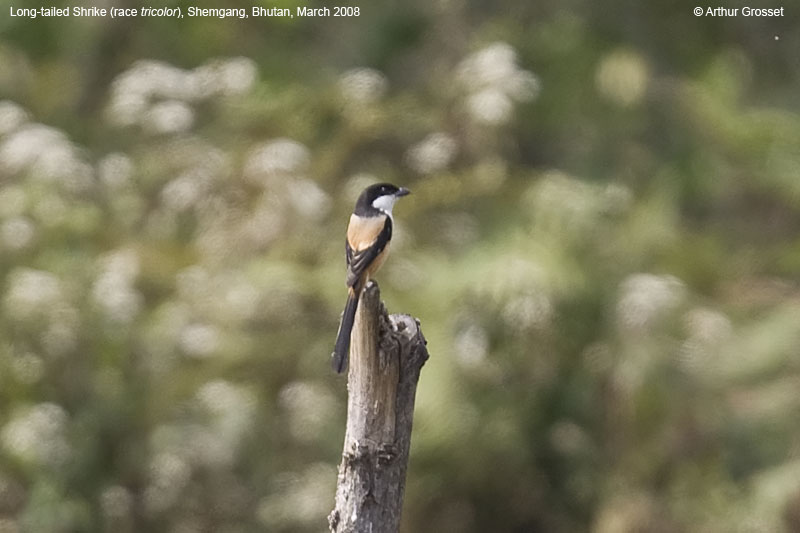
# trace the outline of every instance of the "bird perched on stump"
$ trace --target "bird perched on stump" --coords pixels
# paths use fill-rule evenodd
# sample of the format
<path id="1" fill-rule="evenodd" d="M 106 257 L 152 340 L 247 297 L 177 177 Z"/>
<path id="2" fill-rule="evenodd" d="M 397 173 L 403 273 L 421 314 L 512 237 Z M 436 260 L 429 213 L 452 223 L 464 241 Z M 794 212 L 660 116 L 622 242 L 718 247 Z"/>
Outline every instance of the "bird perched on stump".
<path id="1" fill-rule="evenodd" d="M 348 224 L 345 249 L 347 266 L 346 282 L 348 294 L 332 358 L 332 366 L 337 373 L 341 373 L 347 365 L 352 329 L 361 292 L 367 282 L 379 269 L 387 257 L 392 234 L 393 219 L 392 210 L 396 200 L 411 193 L 408 189 L 385 183 L 368 186 L 360 195 Z"/>

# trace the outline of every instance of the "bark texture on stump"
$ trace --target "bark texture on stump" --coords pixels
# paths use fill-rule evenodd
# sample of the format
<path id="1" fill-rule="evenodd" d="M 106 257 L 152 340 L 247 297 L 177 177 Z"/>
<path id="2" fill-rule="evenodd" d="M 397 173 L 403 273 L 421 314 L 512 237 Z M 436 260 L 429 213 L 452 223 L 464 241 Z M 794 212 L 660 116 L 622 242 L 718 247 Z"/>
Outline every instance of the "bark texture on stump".
<path id="1" fill-rule="evenodd" d="M 380 292 L 376 283 L 370 282 L 361 295 L 352 335 L 348 379 L 348 417 L 342 459 L 339 469 L 335 506 L 328 518 L 330 531 L 334 533 L 396 533 L 399 529 L 409 452 L 416 389 L 422 367 L 428 357 L 425 340 L 417 320 L 409 315 L 388 315 L 380 299 Z"/>

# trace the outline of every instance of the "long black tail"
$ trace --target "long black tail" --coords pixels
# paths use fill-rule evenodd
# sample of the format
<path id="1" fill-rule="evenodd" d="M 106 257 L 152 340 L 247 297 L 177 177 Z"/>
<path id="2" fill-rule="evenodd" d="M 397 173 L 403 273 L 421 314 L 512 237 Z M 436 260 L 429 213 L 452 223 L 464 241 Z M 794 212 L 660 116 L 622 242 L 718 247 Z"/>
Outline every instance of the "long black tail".
<path id="1" fill-rule="evenodd" d="M 358 304 L 360 291 L 351 289 L 349 293 L 343 314 L 333 354 L 332 365 L 333 369 L 339 374 L 346 368 L 347 364 L 351 339 L 351 334 Z"/>

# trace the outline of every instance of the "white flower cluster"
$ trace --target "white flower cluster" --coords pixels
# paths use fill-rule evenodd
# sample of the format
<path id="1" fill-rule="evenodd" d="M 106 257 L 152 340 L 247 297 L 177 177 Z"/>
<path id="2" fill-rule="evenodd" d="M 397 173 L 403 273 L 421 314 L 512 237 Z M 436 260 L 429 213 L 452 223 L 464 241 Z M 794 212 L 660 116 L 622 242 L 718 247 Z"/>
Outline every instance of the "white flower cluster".
<path id="1" fill-rule="evenodd" d="M 596 224 L 601 215 L 622 212 L 628 209 L 632 200 L 632 194 L 627 187 L 617 184 L 601 186 L 583 181 L 561 171 L 553 170 L 545 172 L 531 187 L 522 200 L 527 203 L 536 223 L 546 226 L 551 234 L 586 236 Z"/>
<path id="2" fill-rule="evenodd" d="M 119 485 L 113 485 L 106 488 L 102 493 L 100 497 L 100 506 L 104 515 L 108 520 L 125 519 L 129 517 L 134 507 L 134 497 L 128 489 Z"/>
<path id="3" fill-rule="evenodd" d="M 224 442 L 224 447 L 220 448 L 225 452 L 221 456 L 212 458 L 221 460 L 227 463 L 232 461 L 243 438 L 249 430 L 255 413 L 256 401 L 255 396 L 248 390 L 242 386 L 223 380 L 215 380 L 206 383 L 199 389 L 195 397 L 197 403 L 207 418 L 207 424 L 212 435 Z"/>
<path id="4" fill-rule="evenodd" d="M 122 187 L 130 183 L 134 167 L 130 157 L 122 153 L 111 153 L 102 158 L 97 164 L 98 176 L 101 182 L 110 188 L 114 189 Z"/>
<path id="5" fill-rule="evenodd" d="M 6 293 L 4 302 L 7 314 L 19 320 L 23 320 L 48 316 L 53 309 L 61 305 L 65 300 L 61 282 L 56 276 L 48 272 L 21 267 L 14 270 L 8 275 L 8 289 Z"/>
<path id="6" fill-rule="evenodd" d="M 209 191 L 213 178 L 212 172 L 207 168 L 197 166 L 184 172 L 166 184 L 161 192 L 161 201 L 168 210 L 176 212 L 182 212 L 187 210 L 196 205 Z"/>
<path id="7" fill-rule="evenodd" d="M 194 265 L 184 269 L 177 274 L 176 279 L 177 292 L 180 300 L 188 305 L 194 315 L 201 317 L 215 317 L 223 323 L 236 324 L 253 318 L 257 315 L 262 298 L 262 290 L 243 273 L 237 270 L 224 270 L 212 273 L 203 266 Z M 197 322 L 187 322 L 184 327 L 195 333 L 182 333 L 181 336 L 196 335 L 202 338 L 219 340 L 217 327 L 203 325 Z M 200 355 L 196 350 L 186 350 L 189 355 Z M 187 344 L 181 343 L 185 350 L 193 343 Z"/>
<path id="8" fill-rule="evenodd" d="M 511 118 L 514 102 L 524 102 L 533 100 L 538 96 L 540 88 L 539 79 L 532 73 L 517 66 L 517 53 L 508 43 L 496 42 L 472 54 L 462 61 L 457 68 L 456 79 L 467 93 L 466 108 L 469 115 L 476 123 L 495 126 L 507 123 Z"/>
<path id="9" fill-rule="evenodd" d="M 505 305 L 503 309 L 502 315 L 507 324 L 519 331 L 526 331 L 530 329 L 543 328 L 549 324 L 554 313 L 553 306 L 549 297 L 540 290 L 535 291 L 529 290 L 509 300 Z"/>
<path id="10" fill-rule="evenodd" d="M 421 174 L 431 174 L 446 169 L 457 153 L 458 145 L 455 139 L 446 133 L 437 132 L 429 135 L 421 141 L 410 148 L 405 155 L 405 159 L 409 167 Z"/>
<path id="11" fill-rule="evenodd" d="M 296 212 L 305 217 L 315 220 L 320 220 L 328 213 L 333 203 L 326 192 L 314 181 L 310 179 L 297 179 L 287 183 L 287 195 L 290 202 Z"/>
<path id="12" fill-rule="evenodd" d="M 101 273 L 95 281 L 92 288 L 92 300 L 111 322 L 123 324 L 129 324 L 138 314 L 143 304 L 142 296 L 135 289 L 133 285 L 139 273 L 139 258 L 135 251 L 128 249 L 123 249 L 111 253 L 101 259 Z"/>
<path id="13" fill-rule="evenodd" d="M 217 327 L 211 324 L 201 323 L 190 323 L 183 327 L 179 335 L 178 344 L 184 354 L 200 359 L 212 356 L 217 350 L 220 344 L 220 333 Z"/>
<path id="14" fill-rule="evenodd" d="M 0 439 L 5 449 L 11 454 L 23 460 L 44 465 L 59 465 L 68 457 L 70 450 L 66 437 L 68 418 L 66 411 L 59 405 L 52 403 L 41 403 L 33 406 L 17 409 L 10 420 L 2 429 Z"/>
<path id="15" fill-rule="evenodd" d="M 729 361 L 724 356 L 727 351 L 728 344 L 734 337 L 734 330 L 731 320 L 724 314 L 716 310 L 707 308 L 698 308 L 692 310 L 686 315 L 685 324 L 689 334 L 681 347 L 681 364 L 688 371 L 702 377 L 715 377 Z"/>
<path id="16" fill-rule="evenodd" d="M 515 331 L 525 331 L 542 328 L 548 326 L 555 311 L 549 294 L 548 269 L 543 265 L 524 257 L 516 257 L 512 255 L 500 258 L 505 264 L 505 274 L 502 278 L 495 281 L 492 290 L 492 297 L 502 304 L 501 316 L 506 324 Z"/>
<path id="17" fill-rule="evenodd" d="M 0 178 L 13 177 L 21 178 L 18 183 L 6 183 L 0 190 L 0 250 L 11 252 L 28 249 L 35 241 L 38 232 L 35 218 L 50 224 L 58 224 L 60 211 L 54 204 L 61 201 L 56 187 L 50 187 L 53 182 L 59 183 L 65 190 L 73 192 L 82 191 L 90 187 L 93 170 L 79 155 L 77 148 L 58 130 L 43 125 L 28 123 L 28 114 L 22 108 L 10 101 L 0 101 Z M 36 196 L 36 201 L 32 201 L 27 191 L 29 187 L 35 187 L 42 182 L 48 190 L 47 194 Z"/>
<path id="18" fill-rule="evenodd" d="M 668 312 L 677 308 L 683 301 L 685 297 L 685 285 L 677 278 L 670 275 L 661 276 L 652 274 L 639 273 L 628 276 L 620 285 L 620 292 L 617 303 L 617 317 L 622 328 L 636 330 L 649 327 Z"/>
<path id="19" fill-rule="evenodd" d="M 20 250 L 28 247 L 34 239 L 36 232 L 35 224 L 27 217 L 22 216 L 10 218 L 4 221 L 0 225 L 0 241 L 7 250 Z"/>
<path id="20" fill-rule="evenodd" d="M 487 358 L 490 346 L 488 333 L 485 328 L 479 325 L 476 321 L 460 328 L 454 339 L 454 352 L 459 363 L 466 368 L 477 368 L 484 364 Z"/>
<path id="21" fill-rule="evenodd" d="M 317 220 L 323 217 L 331 207 L 331 201 L 327 193 L 321 189 L 317 183 L 307 177 L 311 164 L 311 152 L 305 145 L 292 139 L 284 138 L 277 138 L 262 143 L 251 149 L 244 163 L 244 177 L 249 182 L 269 189 L 273 193 L 277 193 L 302 216 Z M 256 210 L 254 215 L 259 216 L 264 215 L 267 220 L 273 218 L 275 211 L 274 206 L 269 206 L 268 211 L 272 211 L 273 215 Z M 261 225 L 256 231 L 269 231 L 269 226 Z"/>
<path id="22" fill-rule="evenodd" d="M 227 468 L 236 458 L 243 439 L 252 426 L 256 406 L 254 394 L 243 387 L 224 380 L 215 380 L 202 385 L 196 394 L 193 402 L 196 409 L 187 419 L 172 424 L 159 426 L 151 433 L 150 440 L 154 453 L 151 462 L 149 483 L 144 496 L 145 506 L 148 512 L 155 514 L 165 511 L 178 502 L 182 491 L 191 482 L 192 472 L 196 467 Z"/>
<path id="23" fill-rule="evenodd" d="M 219 185 L 227 182 L 232 173 L 231 158 L 227 152 L 196 138 L 180 138 L 168 144 L 159 157 L 159 164 L 163 166 L 163 172 L 173 177 L 161 187 L 159 206 L 147 214 L 146 226 L 148 234 L 157 239 L 175 239 L 178 226 L 179 215 L 188 212 L 196 215 L 197 228 L 195 233 L 202 236 L 210 231 L 228 233 L 228 223 L 235 210 L 223 194 L 216 194 L 220 191 Z M 230 252 L 232 239 L 228 238 Z"/>
<path id="24" fill-rule="evenodd" d="M 149 469 L 149 485 L 145 488 L 143 500 L 145 509 L 150 515 L 155 515 L 168 509 L 175 504 L 184 488 L 188 485 L 191 479 L 191 467 L 180 455 L 170 452 L 163 452 L 153 457 L 150 462 Z"/>
<path id="25" fill-rule="evenodd" d="M 0 176 L 5 175 L 13 176 L 26 173 L 35 179 L 48 183 L 59 183 L 69 192 L 81 192 L 90 187 L 93 179 L 93 169 L 81 156 L 77 147 L 72 144 L 63 132 L 51 127 L 36 123 L 26 122 L 26 114 L 22 111 L 15 112 L 10 102 L 0 102 L 5 108 L 0 107 L 0 114 L 14 115 L 10 120 L 10 124 L 6 124 L 1 127 L 0 140 Z"/>
<path id="26" fill-rule="evenodd" d="M 640 389 L 653 374 L 658 367 L 658 362 L 664 355 L 659 352 L 658 343 L 653 342 L 653 334 L 661 331 L 671 313 L 676 312 L 686 299 L 687 288 L 679 279 L 671 275 L 657 275 L 646 273 L 636 273 L 629 276 L 619 284 L 616 308 L 616 316 L 617 326 L 623 334 L 621 346 L 617 350 L 618 356 L 614 362 L 613 377 L 615 385 L 622 394 L 629 395 Z"/>
<path id="27" fill-rule="evenodd" d="M 28 122 L 29 118 L 28 114 L 23 108 L 12 102 L 7 100 L 0 101 L 0 136 L 11 132 L 19 128 L 24 123 Z"/>
<path id="28" fill-rule="evenodd" d="M 36 325 L 37 330 L 41 332 L 41 343 L 47 355 L 60 356 L 73 349 L 77 341 L 77 330 L 80 321 L 78 312 L 69 302 L 61 280 L 51 273 L 27 268 L 17 268 L 8 275 L 8 290 L 4 300 L 5 314 L 12 320 Z"/>
<path id="29" fill-rule="evenodd" d="M 41 379 L 45 371 L 45 363 L 43 359 L 34 353 L 28 352 L 16 354 L 11 358 L 11 374 L 17 382 L 28 385 L 35 383 Z"/>
<path id="30" fill-rule="evenodd" d="M 188 130 L 194 123 L 194 112 L 189 104 L 219 96 L 244 94 L 251 90 L 257 79 L 257 67 L 252 60 L 242 57 L 213 60 L 192 70 L 184 70 L 160 61 L 146 60 L 138 61 L 128 70 L 119 75 L 114 81 L 107 116 L 112 123 L 119 126 L 139 125 L 154 133 L 176 133 Z"/>
<path id="31" fill-rule="evenodd" d="M 268 531 L 286 528 L 286 524 L 291 524 L 296 529 L 312 529 L 323 520 L 329 510 L 330 502 L 330 482 L 331 476 L 335 476 L 336 472 L 329 464 L 317 463 L 309 466 L 303 471 L 298 473 L 288 472 L 281 474 L 274 479 L 272 493 L 266 496 L 259 502 L 256 514 L 259 520 Z"/>
<path id="32" fill-rule="evenodd" d="M 287 222 L 285 215 L 287 207 L 281 198 L 266 191 L 259 199 L 247 217 L 243 220 L 239 230 L 243 239 L 247 243 L 248 249 L 252 251 L 264 249 L 268 245 L 281 237 Z"/>
<path id="33" fill-rule="evenodd" d="M 286 410 L 289 420 L 289 429 L 293 437 L 303 442 L 308 442 L 318 438 L 325 431 L 326 423 L 334 416 L 332 410 L 334 403 L 334 399 L 328 390 L 314 383 L 296 381 L 288 384 L 280 391 L 278 399 L 282 408 Z"/>
<path id="34" fill-rule="evenodd" d="M 346 102 L 360 104 L 376 102 L 384 96 L 388 88 L 388 82 L 385 76 L 381 73 L 373 69 L 365 68 L 358 68 L 347 71 L 340 77 L 339 84 L 339 89 L 342 96 Z"/>
<path id="35" fill-rule="evenodd" d="M 251 150 L 245 161 L 244 168 L 244 177 L 253 183 L 267 185 L 304 175 L 309 169 L 311 161 L 311 152 L 305 145 L 291 139 L 279 138 L 262 143 Z"/>

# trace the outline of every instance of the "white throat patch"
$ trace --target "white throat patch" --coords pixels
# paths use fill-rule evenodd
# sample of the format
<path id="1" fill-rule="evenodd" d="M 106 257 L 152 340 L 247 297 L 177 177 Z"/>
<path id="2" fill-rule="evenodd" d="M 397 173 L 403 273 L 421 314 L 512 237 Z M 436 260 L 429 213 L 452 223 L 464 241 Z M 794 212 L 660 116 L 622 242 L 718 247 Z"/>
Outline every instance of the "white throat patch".
<path id="1" fill-rule="evenodd" d="M 372 206 L 376 208 L 390 216 L 392 215 L 392 209 L 398 197 L 392 194 L 380 196 L 372 201 Z"/>

